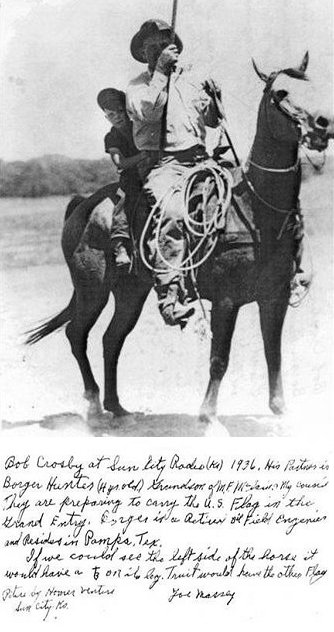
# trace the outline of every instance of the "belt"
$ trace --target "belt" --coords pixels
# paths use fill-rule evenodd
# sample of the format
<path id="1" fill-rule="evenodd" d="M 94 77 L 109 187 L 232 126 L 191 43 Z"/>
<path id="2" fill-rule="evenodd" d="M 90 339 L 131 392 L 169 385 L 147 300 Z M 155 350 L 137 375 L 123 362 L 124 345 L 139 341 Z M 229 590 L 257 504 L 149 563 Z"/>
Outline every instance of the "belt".
<path id="1" fill-rule="evenodd" d="M 163 158 L 167 157 L 174 158 L 180 162 L 190 162 L 198 160 L 204 160 L 207 156 L 206 150 L 204 146 L 200 145 L 195 145 L 191 147 L 184 150 L 176 151 L 173 152 L 165 151 L 161 154 Z"/>

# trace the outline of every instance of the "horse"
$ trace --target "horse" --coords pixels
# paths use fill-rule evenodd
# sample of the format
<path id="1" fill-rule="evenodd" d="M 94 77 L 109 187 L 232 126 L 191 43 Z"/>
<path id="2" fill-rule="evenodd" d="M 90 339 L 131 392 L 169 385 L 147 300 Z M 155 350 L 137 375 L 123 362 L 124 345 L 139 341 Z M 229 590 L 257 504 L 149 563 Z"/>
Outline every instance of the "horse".
<path id="1" fill-rule="evenodd" d="M 200 411 L 200 418 L 207 428 L 217 427 L 217 400 L 219 388 L 228 366 L 232 338 L 240 306 L 256 301 L 258 305 L 269 381 L 269 407 L 275 415 L 283 415 L 285 408 L 281 371 L 281 336 L 290 295 L 290 283 L 295 271 L 296 251 L 299 241 L 295 234 L 300 230 L 300 212 L 298 200 L 301 177 L 301 169 L 298 153 L 303 134 L 310 148 L 324 149 L 333 135 L 333 123 L 324 113 L 307 111 L 292 101 L 289 90 L 276 85 L 283 78 L 301 82 L 307 79 L 308 52 L 299 67 L 281 69 L 268 75 L 260 71 L 253 60 L 254 69 L 265 85 L 258 111 L 256 132 L 246 170 L 241 173 L 242 197 L 247 197 L 248 211 L 239 203 L 236 188 L 229 212 L 246 230 L 248 237 L 229 240 L 223 231 L 214 251 L 198 273 L 197 282 L 199 295 L 212 301 L 211 328 L 212 333 L 209 382 Z M 96 201 L 104 197 L 96 193 L 95 198 L 77 199 L 67 211 L 62 234 L 62 250 L 72 278 L 74 290 L 70 303 L 56 316 L 30 332 L 27 344 L 35 343 L 65 325 L 67 338 L 80 369 L 84 385 L 84 396 L 89 402 L 88 416 L 98 416 L 108 410 L 117 418 L 128 415 L 119 400 L 117 385 L 117 365 L 124 341 L 136 325 L 153 284 L 151 276 L 142 264 L 125 276 L 118 273 L 113 262 L 109 235 L 111 220 L 110 213 L 95 207 Z M 103 408 L 100 402 L 99 387 L 94 378 L 87 354 L 88 335 L 107 302 L 111 291 L 114 295 L 115 307 L 112 319 L 103 337 L 104 373 L 105 382 Z M 115 187 L 111 186 L 108 197 L 115 195 Z"/>

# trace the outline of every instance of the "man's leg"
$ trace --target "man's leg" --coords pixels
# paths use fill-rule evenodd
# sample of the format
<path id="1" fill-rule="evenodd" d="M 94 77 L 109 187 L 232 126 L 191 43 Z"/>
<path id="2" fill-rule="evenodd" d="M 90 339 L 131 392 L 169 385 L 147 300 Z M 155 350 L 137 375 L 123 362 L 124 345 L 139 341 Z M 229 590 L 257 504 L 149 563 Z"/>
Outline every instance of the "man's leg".
<path id="1" fill-rule="evenodd" d="M 156 168 L 152 173 L 152 177 L 148 179 L 147 189 L 150 195 L 151 204 L 160 203 L 152 220 L 152 229 L 148 241 L 150 256 L 150 262 L 154 270 L 155 288 L 157 292 L 160 312 L 166 324 L 185 326 L 188 317 L 194 313 L 194 309 L 184 304 L 185 294 L 182 288 L 183 284 L 183 275 L 182 268 L 186 253 L 186 244 L 184 234 L 182 204 L 180 193 L 180 178 L 186 175 L 187 169 L 175 161 L 171 161 Z"/>
<path id="2" fill-rule="evenodd" d="M 305 266 L 304 243 L 304 226 L 303 217 L 300 211 L 298 221 L 295 228 L 295 249 L 294 258 L 295 268 L 294 275 L 291 281 L 291 286 L 290 305 L 294 306 L 298 306 L 303 299 L 305 295 L 309 290 L 312 280 L 312 272 L 305 270 Z"/>

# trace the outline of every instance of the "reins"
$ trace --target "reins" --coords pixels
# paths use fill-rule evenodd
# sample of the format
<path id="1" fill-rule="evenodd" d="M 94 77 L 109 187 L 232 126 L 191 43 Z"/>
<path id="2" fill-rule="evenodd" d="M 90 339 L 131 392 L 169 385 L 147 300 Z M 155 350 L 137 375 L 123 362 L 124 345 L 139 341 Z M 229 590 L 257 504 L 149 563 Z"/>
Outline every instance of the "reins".
<path id="1" fill-rule="evenodd" d="M 284 214 L 291 214 L 295 209 L 283 209 L 275 206 L 263 199 L 257 191 L 244 170 L 242 170 L 243 176 L 248 186 L 253 194 L 266 206 L 272 210 Z"/>
<path id="2" fill-rule="evenodd" d="M 281 239 L 289 219 L 293 213 L 299 210 L 294 208 L 286 209 L 280 208 L 266 201 L 258 192 L 243 169 L 243 176 L 250 190 L 257 199 L 268 208 L 276 212 L 286 215 L 278 235 L 277 240 Z M 297 158 L 294 164 L 285 168 L 275 168 L 263 166 L 257 163 L 250 158 L 246 162 L 261 171 L 269 173 L 287 174 L 288 173 L 296 173 L 300 165 L 299 148 L 301 143 L 299 138 Z M 295 117 L 281 108 L 280 103 L 275 105 L 289 118 L 300 124 Z M 268 126 L 272 136 L 271 126 L 268 117 L 267 107 L 265 104 L 265 113 Z"/>
<path id="3" fill-rule="evenodd" d="M 322 153 L 322 163 L 319 165 L 315 164 L 307 153 L 304 146 L 302 145 L 301 145 L 304 155 L 309 163 L 313 168 L 316 172 L 320 172 L 323 168 L 325 166 L 326 160 L 326 152 L 325 149 Z"/>

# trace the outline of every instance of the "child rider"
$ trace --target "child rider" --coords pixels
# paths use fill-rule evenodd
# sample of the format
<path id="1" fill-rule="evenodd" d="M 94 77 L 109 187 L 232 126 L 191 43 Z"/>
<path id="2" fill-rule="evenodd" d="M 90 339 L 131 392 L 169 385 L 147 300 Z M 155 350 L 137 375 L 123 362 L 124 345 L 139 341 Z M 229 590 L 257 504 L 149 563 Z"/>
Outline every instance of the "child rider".
<path id="1" fill-rule="evenodd" d="M 130 235 L 129 226 L 131 217 L 131 213 L 137 202 L 142 186 L 137 167 L 147 161 L 146 151 L 139 151 L 134 144 L 132 133 L 132 123 L 127 115 L 125 101 L 125 93 L 113 88 L 107 88 L 99 92 L 97 99 L 98 104 L 103 111 L 105 116 L 112 126 L 111 130 L 107 133 L 104 139 L 105 150 L 110 156 L 120 175 L 119 183 L 121 191 L 121 197 L 114 209 L 111 233 L 111 245 L 117 267 L 128 268 L 130 264 L 129 251 Z"/>

